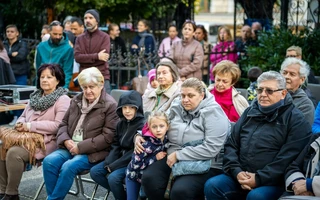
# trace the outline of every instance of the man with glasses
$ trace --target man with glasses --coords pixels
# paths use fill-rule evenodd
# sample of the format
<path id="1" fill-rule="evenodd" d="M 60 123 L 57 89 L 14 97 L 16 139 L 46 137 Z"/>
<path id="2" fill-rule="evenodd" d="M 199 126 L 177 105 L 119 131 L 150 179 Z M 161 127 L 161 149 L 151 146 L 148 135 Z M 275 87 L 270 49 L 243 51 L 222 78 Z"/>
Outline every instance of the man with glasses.
<path id="1" fill-rule="evenodd" d="M 58 64 L 62 67 L 65 74 L 65 83 L 64 87 L 67 88 L 69 87 L 69 83 L 72 77 L 73 71 L 73 61 L 74 57 L 73 52 L 73 48 L 70 46 L 69 41 L 67 34 L 63 31 L 63 27 L 59 21 L 54 21 L 50 24 L 49 29 L 50 39 L 46 41 L 39 44 L 37 48 L 36 59 L 36 69 L 38 70 L 42 64 L 49 64 L 51 63 Z"/>
<path id="2" fill-rule="evenodd" d="M 312 125 L 314 121 L 314 115 L 315 107 L 313 103 L 309 98 L 305 92 L 301 87 L 303 85 L 307 78 L 309 74 L 310 69 L 308 65 L 303 61 L 296 58 L 290 57 L 285 59 L 281 66 L 281 74 L 285 77 L 286 83 L 286 88 L 291 95 L 292 99 L 293 99 L 293 103 L 304 115 L 309 124 Z"/>
<path id="3" fill-rule="evenodd" d="M 223 168 L 224 174 L 213 177 L 206 182 L 205 187 L 205 195 L 207 199 L 234 199 L 261 200 L 278 199 L 284 191 L 284 174 L 286 169 L 298 155 L 308 142 L 311 135 L 311 128 L 301 112 L 293 105 L 291 96 L 287 94 L 285 78 L 279 73 L 272 71 L 262 73 L 257 80 L 257 98 L 253 102 L 249 108 L 247 108 L 235 125 L 225 145 L 224 152 Z"/>
<path id="4" fill-rule="evenodd" d="M 297 46 L 290 46 L 286 51 L 286 58 L 291 57 L 292 57 L 302 60 L 302 51 L 301 47 Z M 319 82 L 315 77 L 313 70 L 311 69 L 307 79 L 308 83 L 319 84 Z"/>

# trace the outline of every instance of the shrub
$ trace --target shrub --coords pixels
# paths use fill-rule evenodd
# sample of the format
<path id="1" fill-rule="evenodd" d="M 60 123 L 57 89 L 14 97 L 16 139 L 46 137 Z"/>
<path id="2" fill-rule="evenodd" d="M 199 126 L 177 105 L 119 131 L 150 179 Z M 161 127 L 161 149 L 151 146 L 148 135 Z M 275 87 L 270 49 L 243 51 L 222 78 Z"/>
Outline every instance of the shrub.
<path id="1" fill-rule="evenodd" d="M 242 74 L 246 74 L 249 68 L 253 66 L 258 66 L 264 71 L 272 70 L 279 71 L 281 64 L 285 58 L 287 48 L 293 45 L 302 47 L 303 60 L 307 62 L 313 70 L 316 75 L 320 75 L 320 53 L 319 49 L 320 45 L 320 29 L 311 30 L 309 29 L 302 30 L 295 34 L 289 29 L 280 28 L 278 29 L 274 28 L 274 29 L 267 32 L 262 32 L 259 36 L 259 46 L 256 47 L 252 46 L 247 49 L 248 57 L 244 58 L 238 62 L 243 70 Z"/>

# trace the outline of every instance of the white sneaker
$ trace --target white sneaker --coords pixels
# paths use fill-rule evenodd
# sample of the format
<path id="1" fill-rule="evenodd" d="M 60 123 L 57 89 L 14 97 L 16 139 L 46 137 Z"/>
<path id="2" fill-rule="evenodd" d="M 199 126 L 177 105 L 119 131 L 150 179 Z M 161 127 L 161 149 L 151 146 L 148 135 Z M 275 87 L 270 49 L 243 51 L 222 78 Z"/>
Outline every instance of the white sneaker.
<path id="1" fill-rule="evenodd" d="M 18 117 L 16 116 L 15 115 L 13 119 L 9 124 L 10 126 L 14 126 L 16 124 Z"/>

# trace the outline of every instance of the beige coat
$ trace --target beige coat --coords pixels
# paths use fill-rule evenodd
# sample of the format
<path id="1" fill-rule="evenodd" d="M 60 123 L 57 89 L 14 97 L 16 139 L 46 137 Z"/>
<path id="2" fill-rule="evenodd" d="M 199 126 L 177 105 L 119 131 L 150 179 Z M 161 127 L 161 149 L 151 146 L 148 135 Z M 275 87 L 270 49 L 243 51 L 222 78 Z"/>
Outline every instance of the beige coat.
<path id="1" fill-rule="evenodd" d="M 169 57 L 174 60 L 178 68 L 180 77 L 185 77 L 186 79 L 191 77 L 195 77 L 199 79 L 200 80 L 202 80 L 202 72 L 201 70 L 203 63 L 204 54 L 202 45 L 197 41 L 195 39 L 191 39 L 193 40 L 187 42 L 183 41 L 179 41 L 174 43 L 171 48 L 170 51 Z"/>
<path id="2" fill-rule="evenodd" d="M 247 107 L 249 107 L 248 101 L 241 95 L 239 91 L 237 91 L 232 85 L 232 101 L 237 112 L 240 117 L 244 111 Z M 208 89 L 209 91 L 213 90 L 214 86 L 214 84 L 210 84 L 212 85 L 209 85 Z"/>
<path id="3" fill-rule="evenodd" d="M 157 110 L 165 111 L 170 107 L 171 103 L 176 97 L 180 95 L 180 87 L 178 86 L 178 82 L 175 82 L 167 91 L 163 93 L 164 94 L 160 97 L 160 101 Z M 150 90 L 149 92 L 144 94 L 143 99 L 143 109 L 145 113 L 148 112 L 152 112 L 157 102 L 157 96 L 155 92 L 155 90 Z"/>

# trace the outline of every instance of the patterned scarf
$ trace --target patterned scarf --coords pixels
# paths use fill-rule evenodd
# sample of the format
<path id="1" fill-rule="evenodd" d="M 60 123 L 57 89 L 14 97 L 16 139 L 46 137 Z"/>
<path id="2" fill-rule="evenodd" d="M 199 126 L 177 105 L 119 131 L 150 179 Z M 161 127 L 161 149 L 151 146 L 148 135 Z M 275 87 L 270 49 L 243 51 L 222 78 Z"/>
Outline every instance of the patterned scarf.
<path id="1" fill-rule="evenodd" d="M 60 96 L 67 94 L 67 90 L 65 88 L 59 87 L 55 90 L 55 91 L 49 94 L 44 96 L 43 94 L 43 90 L 41 89 L 36 90 L 36 91 L 31 94 L 30 95 L 30 106 L 33 110 L 38 111 L 42 111 L 46 110 L 55 104 L 55 103 Z"/>
<path id="2" fill-rule="evenodd" d="M 158 86 L 155 90 L 156 96 L 157 94 L 157 100 L 156 104 L 153 109 L 152 111 L 157 110 L 158 107 L 160 102 L 161 97 L 163 94 L 164 93 L 170 88 L 172 88 L 170 87 L 174 84 L 171 84 L 170 86 L 165 89 L 161 89 L 161 86 Z"/>

